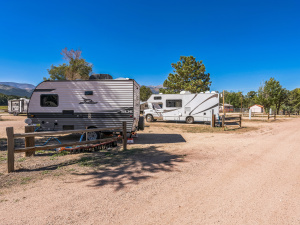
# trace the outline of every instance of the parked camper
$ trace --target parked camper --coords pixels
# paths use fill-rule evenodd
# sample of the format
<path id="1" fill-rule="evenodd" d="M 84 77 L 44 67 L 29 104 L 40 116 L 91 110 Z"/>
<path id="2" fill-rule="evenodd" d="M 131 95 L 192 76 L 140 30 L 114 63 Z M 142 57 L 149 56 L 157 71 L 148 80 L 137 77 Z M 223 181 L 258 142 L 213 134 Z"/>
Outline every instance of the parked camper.
<path id="1" fill-rule="evenodd" d="M 19 115 L 20 114 L 26 114 L 27 112 L 28 105 L 29 101 L 29 99 L 23 98 L 19 98 L 21 99 L 17 99 L 9 100 L 8 103 L 8 113 L 13 114 L 15 116 Z"/>
<path id="2" fill-rule="evenodd" d="M 122 79 L 94 79 L 87 80 L 61 81 L 45 81 L 39 84 L 33 92 L 29 103 L 27 123 L 40 126 L 40 131 L 57 130 L 68 130 L 92 128 L 105 128 L 121 126 L 123 121 L 127 121 L 127 132 L 132 132 L 138 129 L 143 129 L 143 117 L 140 121 L 139 127 L 140 103 L 140 87 L 134 80 L 126 78 Z M 89 138 L 91 141 L 95 135 L 99 137 L 99 133 L 95 134 L 92 131 Z"/>
<path id="3" fill-rule="evenodd" d="M 207 121 L 211 121 L 212 113 L 218 118 L 219 114 L 219 94 L 215 92 L 209 92 L 194 94 L 183 90 L 180 94 L 154 94 L 147 100 L 149 109 L 144 110 L 144 114 L 146 118 L 147 122 L 151 122 L 156 119 L 160 119 L 166 121 L 184 121 L 187 123 L 200 122 Z"/>

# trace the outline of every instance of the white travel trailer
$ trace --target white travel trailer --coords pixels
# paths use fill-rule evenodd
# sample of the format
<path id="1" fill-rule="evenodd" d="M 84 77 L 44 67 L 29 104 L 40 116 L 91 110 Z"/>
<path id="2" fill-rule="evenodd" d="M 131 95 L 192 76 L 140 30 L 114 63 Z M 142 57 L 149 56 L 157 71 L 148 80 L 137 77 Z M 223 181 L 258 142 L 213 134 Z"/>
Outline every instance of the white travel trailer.
<path id="1" fill-rule="evenodd" d="M 29 101 L 29 99 L 23 98 L 19 98 L 21 99 L 17 99 L 9 100 L 8 103 L 8 113 L 13 114 L 15 116 L 19 115 L 20 114 L 26 114 L 27 112 L 28 105 Z"/>
<path id="2" fill-rule="evenodd" d="M 183 91 L 179 94 L 154 94 L 147 100 L 149 109 L 144 110 L 144 114 L 146 118 L 147 122 L 151 122 L 156 119 L 160 119 L 166 121 L 184 121 L 187 123 L 200 122 L 211 121 L 212 115 L 213 113 L 218 120 L 219 114 L 219 94 L 215 92 L 210 92 L 208 91 L 204 93 L 192 94 L 186 91 Z"/>
<path id="3" fill-rule="evenodd" d="M 143 129 L 143 117 L 139 124 L 140 110 L 140 87 L 134 80 L 126 78 L 127 79 L 95 79 L 85 80 L 63 81 L 45 81 L 41 83 L 36 87 L 31 96 L 28 108 L 28 118 L 26 123 L 40 126 L 39 131 L 58 130 L 70 130 L 92 128 L 103 128 L 118 127 L 122 126 L 122 122 L 127 121 L 127 132 L 132 132 L 138 129 Z M 99 132 L 91 135 L 99 137 Z"/>

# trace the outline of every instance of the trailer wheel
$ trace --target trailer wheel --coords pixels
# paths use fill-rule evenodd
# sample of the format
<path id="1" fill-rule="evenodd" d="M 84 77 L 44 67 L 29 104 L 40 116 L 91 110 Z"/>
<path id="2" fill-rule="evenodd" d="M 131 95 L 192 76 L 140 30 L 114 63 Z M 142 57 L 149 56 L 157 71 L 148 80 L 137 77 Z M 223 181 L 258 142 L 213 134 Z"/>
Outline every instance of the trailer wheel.
<path id="1" fill-rule="evenodd" d="M 191 124 L 195 123 L 194 122 L 194 118 L 190 116 L 186 118 L 186 123 Z"/>
<path id="2" fill-rule="evenodd" d="M 96 132 L 92 131 L 94 132 L 87 132 L 87 138 L 85 133 L 83 139 L 84 140 L 88 139 L 86 140 L 90 141 L 93 140 L 100 139 L 101 134 L 100 132 Z M 87 129 L 92 129 L 97 127 L 90 127 Z"/>
<path id="3" fill-rule="evenodd" d="M 149 114 L 146 116 L 146 121 L 149 122 L 153 122 L 153 116 Z"/>
<path id="4" fill-rule="evenodd" d="M 145 126 L 144 121 L 144 117 L 142 116 L 139 117 L 138 128 L 140 130 L 144 130 L 144 124 Z"/>

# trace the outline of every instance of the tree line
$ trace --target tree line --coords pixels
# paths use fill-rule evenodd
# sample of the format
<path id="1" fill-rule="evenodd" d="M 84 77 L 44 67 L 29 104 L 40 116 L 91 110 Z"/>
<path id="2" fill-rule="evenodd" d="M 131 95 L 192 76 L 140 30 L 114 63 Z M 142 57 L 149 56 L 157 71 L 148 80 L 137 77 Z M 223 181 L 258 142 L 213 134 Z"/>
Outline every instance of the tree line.
<path id="1" fill-rule="evenodd" d="M 272 109 L 274 111 L 279 115 L 280 109 L 290 113 L 295 113 L 299 114 L 300 108 L 300 87 L 290 91 L 285 88 L 283 88 L 279 81 L 278 82 L 275 78 L 271 78 L 263 84 L 257 91 L 249 91 L 246 95 L 241 92 L 232 92 L 225 91 L 225 103 L 231 104 L 234 108 L 238 108 L 242 107 L 244 108 L 248 108 L 255 104 L 259 104 L 262 105 L 267 113 Z M 222 102 L 222 99 L 219 100 Z"/>
<path id="2" fill-rule="evenodd" d="M 8 104 L 8 100 L 14 99 L 18 99 L 23 97 L 12 95 L 7 95 L 0 93 L 0 105 L 3 106 L 7 106 Z M 24 98 L 26 98 L 25 96 Z"/>
<path id="3" fill-rule="evenodd" d="M 225 91 L 225 103 L 229 103 L 235 108 L 241 108 L 241 101 L 243 102 L 243 106 L 247 108 L 255 104 L 259 104 L 263 105 L 267 113 L 272 107 L 278 114 L 281 109 L 291 112 L 295 112 L 299 113 L 300 105 L 300 89 L 298 88 L 291 91 L 285 89 L 278 81 L 273 78 L 267 81 L 256 91 L 251 91 L 246 94 L 239 92 L 231 92 Z M 174 72 L 169 74 L 163 85 L 164 88 L 160 89 L 160 93 L 169 94 L 173 94 L 180 93 L 180 91 L 189 91 L 192 93 L 197 93 L 209 91 L 211 85 L 210 74 L 206 72 L 205 66 L 201 60 L 197 61 L 195 57 L 191 56 L 180 56 L 179 61 L 171 64 Z M 92 73 L 93 65 L 81 57 L 82 50 L 69 50 L 66 48 L 62 50 L 61 54 L 67 62 L 56 66 L 52 65 L 48 71 L 50 78 L 44 78 L 44 80 L 77 80 L 75 79 L 87 80 Z M 148 100 L 152 93 L 151 89 L 145 86 L 141 86 L 140 93 L 140 99 L 144 101 Z"/>

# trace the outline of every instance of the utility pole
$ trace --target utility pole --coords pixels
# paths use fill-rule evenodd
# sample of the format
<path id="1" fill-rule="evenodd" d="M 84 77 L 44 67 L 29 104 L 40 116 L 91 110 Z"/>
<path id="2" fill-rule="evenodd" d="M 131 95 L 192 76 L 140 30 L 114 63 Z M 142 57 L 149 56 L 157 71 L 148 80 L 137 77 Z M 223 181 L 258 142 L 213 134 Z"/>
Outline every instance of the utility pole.
<path id="1" fill-rule="evenodd" d="M 243 98 L 243 94 L 241 92 L 241 113 L 242 115 L 242 110 Z"/>
<path id="2" fill-rule="evenodd" d="M 223 115 L 225 115 L 225 91 L 223 89 Z"/>

